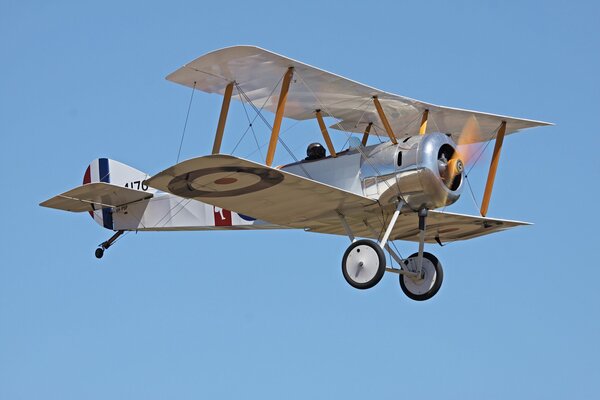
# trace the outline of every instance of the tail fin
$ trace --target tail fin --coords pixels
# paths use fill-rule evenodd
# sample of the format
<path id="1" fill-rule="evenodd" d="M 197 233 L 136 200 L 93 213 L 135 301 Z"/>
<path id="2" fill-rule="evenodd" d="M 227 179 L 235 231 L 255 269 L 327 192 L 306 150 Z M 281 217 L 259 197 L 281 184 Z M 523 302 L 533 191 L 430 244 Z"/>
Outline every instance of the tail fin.
<path id="1" fill-rule="evenodd" d="M 156 190 L 148 187 L 146 180 L 149 175 L 125 164 L 106 158 L 100 158 L 91 162 L 84 173 L 83 184 L 99 182 L 109 183 L 119 186 L 150 193 L 154 193 Z M 100 210 L 90 211 L 90 214 L 97 223 L 107 229 L 113 229 L 112 209 L 108 208 L 104 208 Z"/>

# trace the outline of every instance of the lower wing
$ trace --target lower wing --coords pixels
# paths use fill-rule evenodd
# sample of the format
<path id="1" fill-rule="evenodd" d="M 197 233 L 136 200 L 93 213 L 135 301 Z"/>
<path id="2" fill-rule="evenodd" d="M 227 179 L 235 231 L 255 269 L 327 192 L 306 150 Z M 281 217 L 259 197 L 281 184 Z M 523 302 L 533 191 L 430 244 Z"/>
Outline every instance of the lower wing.
<path id="1" fill-rule="evenodd" d="M 257 218 L 278 225 L 321 233 L 347 235 L 339 215 L 344 216 L 354 236 L 377 239 L 381 236 L 394 209 L 392 205 L 382 206 L 375 200 L 306 178 L 250 161 L 227 155 L 209 155 L 185 161 L 167 169 L 148 180 L 148 184 L 154 188 L 186 198 L 190 198 Z M 434 211 L 430 211 L 427 223 L 426 241 L 432 243 L 437 241 L 446 242 L 468 239 L 504 230 L 528 223 Z M 390 236 L 392 240 L 418 241 L 418 215 L 411 211 L 400 216 Z"/>

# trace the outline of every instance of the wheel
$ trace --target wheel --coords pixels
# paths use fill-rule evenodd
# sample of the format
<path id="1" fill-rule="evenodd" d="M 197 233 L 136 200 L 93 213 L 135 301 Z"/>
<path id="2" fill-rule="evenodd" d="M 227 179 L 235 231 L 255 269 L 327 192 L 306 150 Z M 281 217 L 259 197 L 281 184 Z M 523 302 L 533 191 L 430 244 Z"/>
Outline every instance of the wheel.
<path id="1" fill-rule="evenodd" d="M 376 285 L 383 277 L 385 270 L 385 257 L 382 249 L 378 244 L 370 240 L 363 239 L 352 243 L 345 252 L 342 259 L 342 268 L 343 276 L 350 285 L 358 289 L 367 289 Z"/>
<path id="2" fill-rule="evenodd" d="M 436 257 L 430 253 L 423 252 L 422 277 L 417 279 L 400 274 L 399 278 L 400 286 L 405 295 L 414 300 L 419 301 L 427 300 L 433 297 L 439 290 L 442 284 L 443 278 L 443 272 L 442 265 Z M 416 271 L 418 264 L 418 252 L 408 257 L 406 265 L 409 271 Z"/>
<path id="3" fill-rule="evenodd" d="M 100 259 L 102 258 L 104 253 L 104 249 L 102 248 L 98 248 L 95 250 L 95 254 L 96 258 Z"/>

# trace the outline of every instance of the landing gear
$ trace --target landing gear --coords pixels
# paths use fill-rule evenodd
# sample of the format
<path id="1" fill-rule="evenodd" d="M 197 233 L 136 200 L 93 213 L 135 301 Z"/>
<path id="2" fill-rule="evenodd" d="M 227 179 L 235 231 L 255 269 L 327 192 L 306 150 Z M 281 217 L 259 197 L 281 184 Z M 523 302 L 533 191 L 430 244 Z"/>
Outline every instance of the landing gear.
<path id="1" fill-rule="evenodd" d="M 443 279 L 443 272 L 441 264 L 435 256 L 424 251 L 426 236 L 426 219 L 428 215 L 428 209 L 423 209 L 418 212 L 419 243 L 418 252 L 403 260 L 391 247 L 388 242 L 404 203 L 399 201 L 395 210 L 390 219 L 384 234 L 379 243 L 367 239 L 356 240 L 350 226 L 342 213 L 338 212 L 341 223 L 352 243 L 345 252 L 342 259 L 342 270 L 345 280 L 352 286 L 358 289 L 367 289 L 376 285 L 382 278 L 386 271 L 398 274 L 401 288 L 405 295 L 413 300 L 422 301 L 432 298 L 440 289 Z M 388 251 L 392 258 L 399 264 L 400 268 L 387 267 L 383 249 Z M 365 226 L 370 229 L 374 237 L 378 236 L 375 230 L 364 220 Z"/>
<path id="2" fill-rule="evenodd" d="M 100 247 L 95 250 L 95 257 L 99 259 L 101 259 L 103 257 L 104 253 L 104 248 Z"/>
<path id="3" fill-rule="evenodd" d="M 342 268 L 343 276 L 350 285 L 358 289 L 367 289 L 376 285 L 383 277 L 385 270 L 385 256 L 381 247 L 376 243 L 370 240 L 364 239 L 353 242 L 348 248 L 344 254 L 342 260 Z"/>
<path id="4" fill-rule="evenodd" d="M 119 230 L 110 238 L 106 241 L 100 244 L 98 248 L 95 251 L 95 256 L 96 258 L 100 259 L 104 256 L 104 251 L 110 247 L 124 232 L 123 230 Z"/>
<path id="5" fill-rule="evenodd" d="M 419 253 L 414 253 L 405 260 L 405 270 L 414 273 L 409 276 L 408 274 L 399 274 L 399 280 L 400 286 L 405 295 L 416 301 L 423 301 L 432 298 L 439 290 L 442 284 L 443 278 L 443 270 L 440 262 L 432 253 L 424 252 L 422 256 L 421 272 L 416 274 L 419 262 Z"/>

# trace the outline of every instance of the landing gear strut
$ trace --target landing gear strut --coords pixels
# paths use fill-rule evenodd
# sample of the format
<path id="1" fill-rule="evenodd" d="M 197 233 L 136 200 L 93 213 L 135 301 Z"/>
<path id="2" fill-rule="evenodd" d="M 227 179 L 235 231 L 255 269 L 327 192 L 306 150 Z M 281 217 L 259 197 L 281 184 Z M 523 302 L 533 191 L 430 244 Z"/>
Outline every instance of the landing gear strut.
<path id="1" fill-rule="evenodd" d="M 411 255 L 404 263 L 402 270 L 410 272 L 413 274 L 400 274 L 399 281 L 402 291 L 410 298 L 417 301 L 423 301 L 432 298 L 440 289 L 443 279 L 443 272 L 441 264 L 437 258 L 432 254 L 424 252 L 424 245 L 425 241 L 427 209 L 423 209 L 419 211 L 419 245 L 418 252 Z"/>
<path id="2" fill-rule="evenodd" d="M 392 272 L 399 275 L 400 286 L 405 295 L 413 300 L 420 301 L 431 299 L 439 290 L 443 280 L 443 272 L 441 264 L 435 256 L 424 251 L 426 228 L 427 209 L 420 210 L 418 214 L 419 222 L 419 243 L 418 252 L 403 260 L 389 245 L 388 240 L 405 203 L 399 201 L 382 238 L 379 243 L 366 239 L 356 240 L 343 214 L 338 212 L 342 225 L 352 243 L 345 252 L 342 259 L 342 270 L 345 280 L 352 286 L 359 289 L 367 289 L 376 285 L 382 278 L 385 272 Z M 384 248 L 388 251 L 394 260 L 399 264 L 400 268 L 386 267 Z M 375 232 L 365 219 L 364 224 L 377 236 Z"/>
<path id="3" fill-rule="evenodd" d="M 415 301 L 423 301 L 432 298 L 440 289 L 443 279 L 443 272 L 441 264 L 437 258 L 432 253 L 424 252 L 421 257 L 416 253 L 410 256 L 405 262 L 405 270 L 413 272 L 417 270 L 420 264 L 421 269 L 417 276 L 410 276 L 406 274 L 399 274 L 399 280 L 400 286 L 405 295 Z"/>
<path id="4" fill-rule="evenodd" d="M 95 251 L 95 257 L 99 259 L 103 257 L 104 253 L 104 251 L 110 247 L 124 232 L 124 230 L 119 230 L 110 238 L 104 242 L 99 245 L 99 246 Z"/>

